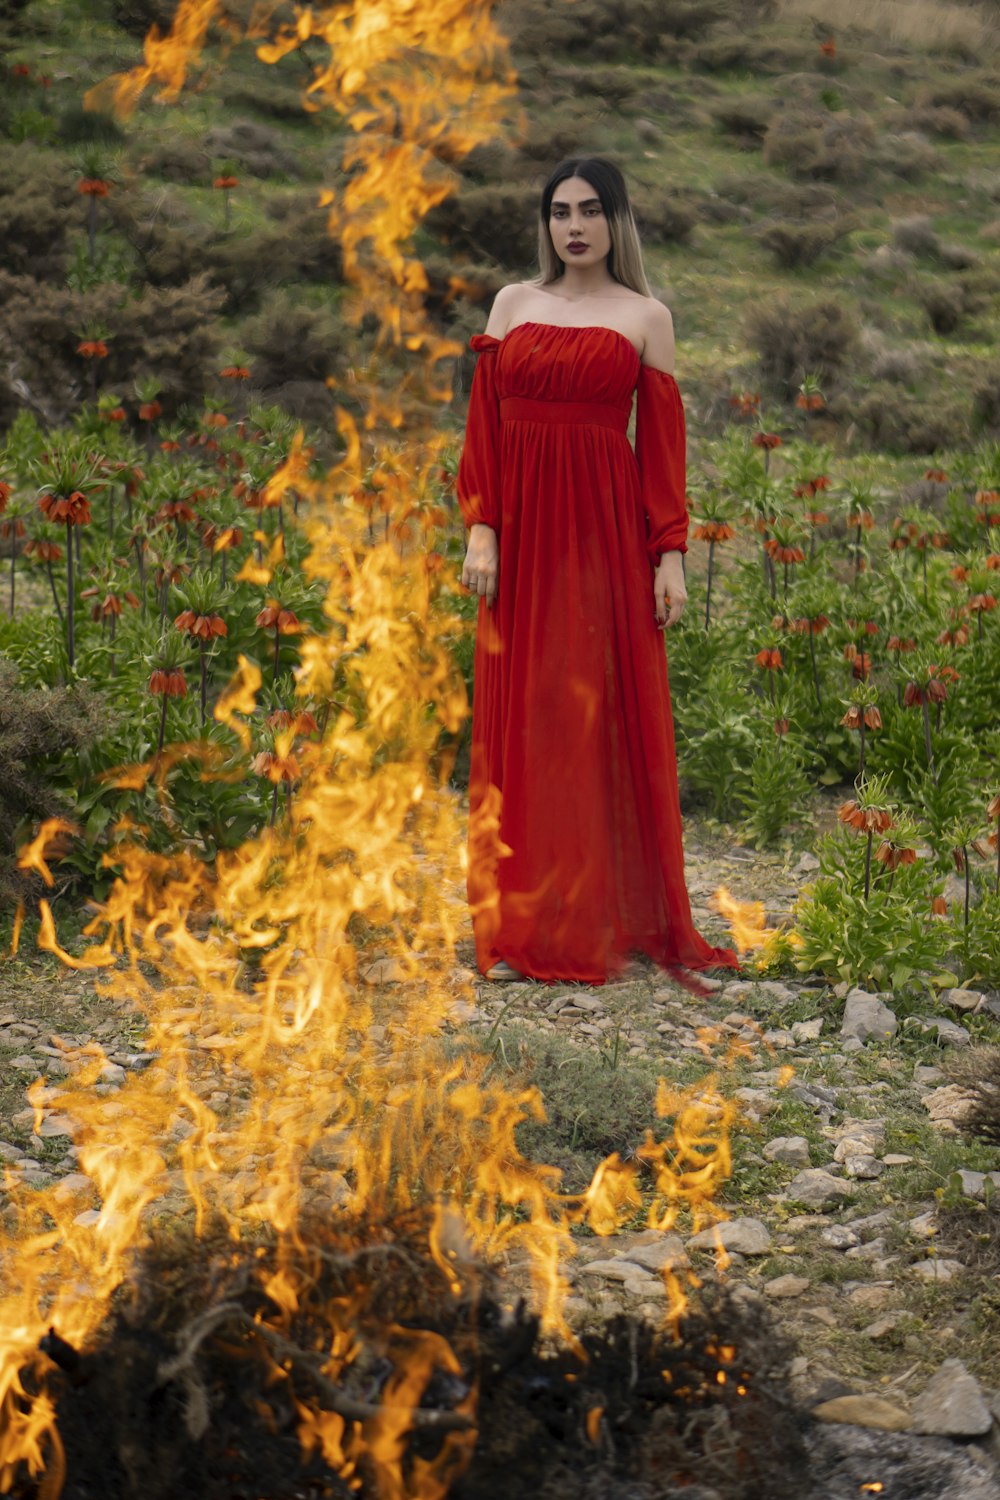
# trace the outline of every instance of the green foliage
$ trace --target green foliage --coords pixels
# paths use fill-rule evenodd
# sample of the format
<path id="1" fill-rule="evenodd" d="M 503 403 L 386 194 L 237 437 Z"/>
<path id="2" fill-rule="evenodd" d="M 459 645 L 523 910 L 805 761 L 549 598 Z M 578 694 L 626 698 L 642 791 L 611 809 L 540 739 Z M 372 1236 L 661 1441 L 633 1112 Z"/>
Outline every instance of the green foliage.
<path id="1" fill-rule="evenodd" d="M 831 979 L 883 989 L 902 989 L 913 977 L 940 967 L 948 948 L 948 927 L 931 916 L 931 904 L 941 885 L 923 860 L 890 872 L 879 866 L 867 901 L 864 896 L 865 837 L 841 830 L 823 839 L 818 850 L 822 872 L 795 909 L 794 963 L 802 972 L 818 972 Z"/>
<path id="2" fill-rule="evenodd" d="M 745 827 L 750 838 L 757 847 L 768 848 L 778 844 L 790 825 L 802 816 L 808 804 L 811 788 L 795 749 L 783 743 L 783 737 L 775 735 L 771 744 L 765 740 L 758 746 L 750 768 L 749 788 L 736 798 L 745 808 Z"/>

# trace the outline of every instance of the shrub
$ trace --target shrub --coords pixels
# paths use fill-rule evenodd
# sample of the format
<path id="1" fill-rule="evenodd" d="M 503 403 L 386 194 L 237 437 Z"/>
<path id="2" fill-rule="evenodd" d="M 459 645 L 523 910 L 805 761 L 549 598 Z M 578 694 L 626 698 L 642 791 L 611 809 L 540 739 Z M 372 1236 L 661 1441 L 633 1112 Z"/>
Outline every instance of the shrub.
<path id="1" fill-rule="evenodd" d="M 781 269 L 792 270 L 814 265 L 836 242 L 847 234 L 852 226 L 845 224 L 816 222 L 810 223 L 785 222 L 772 223 L 761 228 L 757 236 L 760 242 L 772 255 Z"/>
<path id="2" fill-rule="evenodd" d="M 940 241 L 928 215 L 915 215 L 894 222 L 892 226 L 893 245 L 909 254 L 926 257 L 937 257 L 940 247 Z"/>
<path id="3" fill-rule="evenodd" d="M 797 388 L 808 372 L 822 380 L 836 378 L 857 355 L 858 343 L 854 320 L 839 302 L 823 299 L 795 308 L 783 294 L 760 303 L 749 315 L 746 327 L 747 338 L 757 356 L 763 378 L 776 382 L 790 392 Z"/>
<path id="4" fill-rule="evenodd" d="M 536 5 L 535 0 L 505 0 L 497 16 L 501 29 L 514 40 L 516 57 L 543 58 L 579 53 L 604 60 L 641 56 L 654 59 L 661 51 L 667 38 L 704 36 L 709 29 L 731 11 L 731 0 L 577 0 L 571 4 Z"/>
<path id="5" fill-rule="evenodd" d="M 912 349 L 899 346 L 887 346 L 880 343 L 869 343 L 869 351 L 871 358 L 871 372 L 874 379 L 895 384 L 911 384 L 919 380 L 924 372 L 925 364 L 920 355 Z"/>
<path id="6" fill-rule="evenodd" d="M 725 73 L 779 75 L 809 63 L 813 56 L 813 48 L 791 41 L 776 42 L 751 37 L 741 28 L 730 33 L 717 35 L 699 43 L 691 50 L 690 63 L 693 68 L 710 73 Z"/>
<path id="7" fill-rule="evenodd" d="M 911 129 L 953 140 L 964 140 L 968 138 L 970 127 L 969 117 L 961 111 L 952 107 L 926 105 L 928 106 L 913 106 L 905 115 L 905 123 Z"/>
<path id="8" fill-rule="evenodd" d="M 63 758 L 106 732 L 109 721 L 109 707 L 99 694 L 81 682 L 70 687 L 42 688 L 21 684 L 16 666 L 0 655 L 0 895 L 9 897 L 14 879 L 13 858 L 19 843 L 34 823 L 48 817 L 73 814 L 66 781 L 59 775 Z"/>
<path id="9" fill-rule="evenodd" d="M 69 256 L 69 235 L 82 231 L 84 220 L 82 200 L 76 192 L 74 177 L 60 158 L 26 145 L 0 151 L 0 269 L 19 275 L 27 272 L 40 279 L 60 278 L 64 275 Z"/>
<path id="10" fill-rule="evenodd" d="M 711 112 L 715 122 L 722 131 L 734 137 L 739 145 L 746 148 L 759 146 L 767 133 L 773 113 L 772 105 L 755 94 L 742 98 L 730 99 L 714 107 Z"/>
<path id="11" fill-rule="evenodd" d="M 939 170 L 941 162 L 939 154 L 925 137 L 915 132 L 888 135 L 879 140 L 872 159 L 873 163 L 883 170 L 907 181 L 912 181 Z"/>
<path id="12" fill-rule="evenodd" d="M 647 189 L 640 189 L 632 195 L 638 228 L 645 238 L 655 243 L 684 243 L 688 241 L 695 224 L 697 216 L 692 206 L 678 195 L 670 193 L 656 194 Z"/>
<path id="13" fill-rule="evenodd" d="M 957 402 L 945 399 L 933 400 L 918 400 L 897 389 L 872 390 L 859 400 L 844 402 L 843 416 L 854 420 L 859 434 L 875 446 L 899 453 L 930 454 L 957 446 L 966 435 L 968 424 L 963 410 Z M 834 414 L 840 414 L 840 402 L 834 402 Z"/>
<path id="14" fill-rule="evenodd" d="M 965 117 L 971 124 L 994 124 L 1000 122 L 1000 88 L 992 72 L 985 70 L 978 74 L 969 74 L 951 81 L 937 83 L 924 91 L 917 101 L 918 106 L 953 110 Z"/>
<path id="15" fill-rule="evenodd" d="M 313 308 L 297 303 L 287 291 L 278 291 L 271 295 L 257 317 L 244 329 L 244 343 L 250 355 L 256 383 L 267 390 L 301 380 L 323 381 L 335 371 L 348 340 L 347 329 L 330 308 Z"/>
<path id="16" fill-rule="evenodd" d="M 869 173 L 875 138 L 874 130 L 867 119 L 819 111 L 792 105 L 781 109 L 767 128 L 763 142 L 764 158 L 769 165 L 782 167 L 794 176 L 848 183 L 859 181 Z"/>
<path id="17" fill-rule="evenodd" d="M 276 176 L 299 178 L 301 174 L 295 157 L 287 148 L 279 132 L 258 122 L 244 119 L 210 129 L 204 140 L 205 150 L 214 158 L 220 158 L 235 162 L 240 170 L 261 178 Z"/>
<path id="18" fill-rule="evenodd" d="M 536 253 L 536 193 L 534 189 L 507 183 L 494 183 L 482 186 L 463 186 L 459 192 L 433 209 L 425 221 L 426 229 L 447 241 L 453 250 L 488 261 L 494 260 L 506 268 L 522 270 L 534 264 Z"/>
<path id="19" fill-rule="evenodd" d="M 939 252 L 939 259 L 945 268 L 956 271 L 974 269 L 981 264 L 980 259 L 975 250 L 968 246 L 951 242 L 945 242 L 940 245 Z"/>
<path id="20" fill-rule="evenodd" d="M 968 1050 L 963 1054 L 950 1058 L 947 1070 L 949 1078 L 960 1085 L 972 1098 L 972 1107 L 962 1120 L 961 1127 L 965 1134 L 979 1137 L 1000 1146 L 1000 1046 L 982 1045 Z"/>
<path id="21" fill-rule="evenodd" d="M 203 143 L 182 137 L 173 137 L 152 147 L 139 161 L 139 169 L 143 174 L 157 176 L 171 182 L 186 184 L 206 184 L 211 180 L 212 166 L 211 158 Z"/>
<path id="22" fill-rule="evenodd" d="M 113 0 L 112 15 L 115 23 L 133 36 L 144 39 L 153 25 L 157 26 L 161 32 L 169 31 L 177 8 L 176 0 Z"/>
<path id="23" fill-rule="evenodd" d="M 962 321 L 966 310 L 966 300 L 961 287 L 942 280 L 938 280 L 922 286 L 917 292 L 918 300 L 926 313 L 933 331 L 940 335 L 946 335 L 955 331 Z"/>
<path id="24" fill-rule="evenodd" d="M 115 116 L 96 110 L 85 109 L 81 104 L 72 104 L 62 111 L 58 123 L 58 133 L 60 141 L 68 145 L 91 144 L 110 146 L 122 146 L 128 138 Z"/>
<path id="25" fill-rule="evenodd" d="M 980 379 L 974 389 L 972 400 L 972 418 L 974 427 L 978 430 L 989 429 L 1000 430 L 1000 362 L 994 361 L 992 365 L 983 366 Z"/>

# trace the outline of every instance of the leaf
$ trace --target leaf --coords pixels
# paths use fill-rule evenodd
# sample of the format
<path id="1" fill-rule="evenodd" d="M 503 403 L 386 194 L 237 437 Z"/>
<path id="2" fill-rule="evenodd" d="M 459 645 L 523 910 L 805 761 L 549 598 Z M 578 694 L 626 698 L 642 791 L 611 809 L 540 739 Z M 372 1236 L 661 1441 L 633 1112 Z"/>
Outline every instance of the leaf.
<path id="1" fill-rule="evenodd" d="M 818 780 L 823 786 L 833 786 L 839 784 L 843 779 L 842 773 L 832 767 L 828 767 L 819 773 Z"/>
<path id="2" fill-rule="evenodd" d="M 949 971 L 944 970 L 930 976 L 930 982 L 936 989 L 957 988 L 959 985 L 959 979 L 957 975 Z"/>
<path id="3" fill-rule="evenodd" d="M 901 989 L 914 972 L 911 966 L 904 964 L 899 964 L 893 969 L 892 986 L 893 990 Z"/>

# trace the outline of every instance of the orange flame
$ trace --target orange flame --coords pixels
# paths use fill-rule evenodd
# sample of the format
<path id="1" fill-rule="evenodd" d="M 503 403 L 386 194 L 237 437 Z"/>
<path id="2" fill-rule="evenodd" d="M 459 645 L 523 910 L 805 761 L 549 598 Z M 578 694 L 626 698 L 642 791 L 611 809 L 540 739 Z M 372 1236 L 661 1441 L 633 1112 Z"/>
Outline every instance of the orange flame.
<path id="1" fill-rule="evenodd" d="M 768 940 L 774 936 L 776 930 L 766 927 L 766 910 L 761 901 L 740 902 L 734 898 L 726 887 L 721 887 L 714 893 L 711 903 L 713 909 L 719 912 L 729 923 L 734 943 L 740 952 L 756 951 L 764 947 Z"/>

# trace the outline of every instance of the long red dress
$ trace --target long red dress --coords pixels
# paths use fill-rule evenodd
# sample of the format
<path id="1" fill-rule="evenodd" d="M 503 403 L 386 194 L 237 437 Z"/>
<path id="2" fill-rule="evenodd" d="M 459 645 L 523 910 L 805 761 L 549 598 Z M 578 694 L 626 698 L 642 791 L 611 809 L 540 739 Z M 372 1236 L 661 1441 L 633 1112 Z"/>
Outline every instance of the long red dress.
<path id="1" fill-rule="evenodd" d="M 565 328 L 531 322 L 519 325 L 500 340 L 481 334 L 470 341 L 478 354 L 457 491 L 466 524 L 486 523 L 499 535 L 499 588 L 493 609 L 480 602 L 475 659 L 468 886 L 479 968 L 484 972 L 500 958 L 534 979 L 601 982 L 621 969 L 630 953 L 641 951 L 666 968 L 699 969 L 738 962 L 730 950 L 712 948 L 694 931 L 684 877 L 674 740 L 663 638 L 653 619 L 652 563 L 663 550 L 686 550 L 684 411 L 674 378 L 644 365 L 627 337 L 604 327 Z M 633 392 L 637 391 L 636 452 L 627 438 Z"/>

